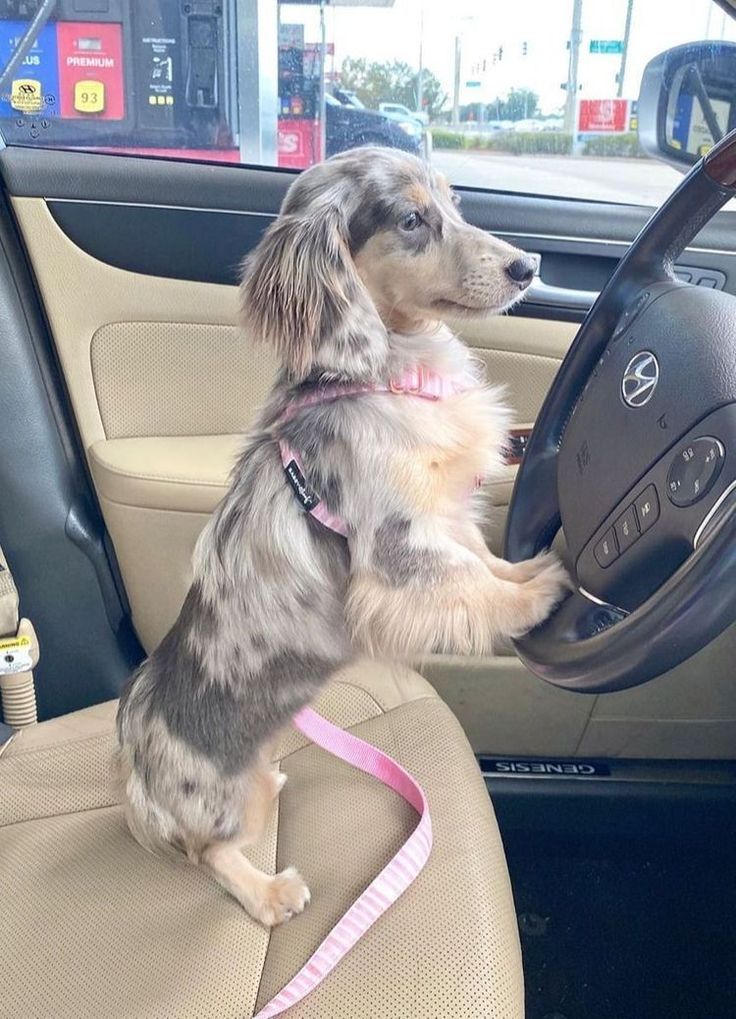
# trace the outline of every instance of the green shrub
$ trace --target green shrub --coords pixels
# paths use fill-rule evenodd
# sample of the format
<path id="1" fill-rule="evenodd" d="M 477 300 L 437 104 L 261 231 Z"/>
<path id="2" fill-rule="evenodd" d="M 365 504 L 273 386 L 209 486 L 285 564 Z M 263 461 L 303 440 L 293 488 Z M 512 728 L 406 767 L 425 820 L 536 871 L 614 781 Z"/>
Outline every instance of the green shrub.
<path id="1" fill-rule="evenodd" d="M 462 133 L 443 128 L 432 127 L 431 130 L 433 147 L 441 149 L 466 149 L 472 147 L 472 142 L 478 140 Z"/>
<path id="2" fill-rule="evenodd" d="M 432 129 L 433 147 L 439 149 L 470 150 L 482 150 L 502 152 L 521 155 L 528 154 L 569 154 L 571 147 L 571 136 L 563 132 L 495 132 L 491 134 L 469 133 L 434 127 Z"/>
<path id="3" fill-rule="evenodd" d="M 570 155 L 572 150 L 572 137 L 570 133 L 559 131 L 517 133 L 512 131 L 496 132 L 491 134 L 467 133 L 447 128 L 432 127 L 433 148 L 457 150 L 484 150 L 519 155 L 546 154 L 551 155 Z M 589 137 L 581 146 L 581 154 L 585 156 L 606 157 L 646 157 L 640 148 L 636 132 Z"/>
<path id="4" fill-rule="evenodd" d="M 503 132 L 487 137 L 486 143 L 483 147 L 491 151 L 505 152 L 517 155 L 536 154 L 569 155 L 571 151 L 571 134 L 563 132 L 550 131 L 548 132 Z"/>
<path id="5" fill-rule="evenodd" d="M 590 156 L 612 157 L 617 156 L 646 158 L 646 154 L 640 149 L 637 132 L 629 132 L 620 134 L 600 135 L 589 138 L 584 144 L 583 155 Z"/>

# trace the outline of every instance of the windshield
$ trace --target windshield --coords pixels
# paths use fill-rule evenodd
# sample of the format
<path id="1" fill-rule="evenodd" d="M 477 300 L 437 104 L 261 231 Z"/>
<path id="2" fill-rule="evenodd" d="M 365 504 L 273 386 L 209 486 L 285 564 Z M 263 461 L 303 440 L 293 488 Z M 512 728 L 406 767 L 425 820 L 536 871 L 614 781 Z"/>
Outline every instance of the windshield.
<path id="1" fill-rule="evenodd" d="M 4 0 L 0 9 L 0 127 L 6 143 L 81 148 L 302 169 L 320 159 L 361 144 L 395 145 L 430 160 L 456 185 L 650 205 L 660 204 L 680 178 L 675 168 L 647 157 L 638 144 L 637 101 L 642 74 L 647 62 L 668 47 L 703 39 L 736 41 L 736 22 L 712 0 L 517 0 L 511 5 L 465 0 L 447 5 L 425 0 L 335 0 L 331 3 L 278 3 L 274 0 L 227 0 L 207 5 L 167 0 Z M 340 104 L 342 116 L 327 118 L 326 109 Z M 384 114 L 367 119 L 365 111 Z"/>

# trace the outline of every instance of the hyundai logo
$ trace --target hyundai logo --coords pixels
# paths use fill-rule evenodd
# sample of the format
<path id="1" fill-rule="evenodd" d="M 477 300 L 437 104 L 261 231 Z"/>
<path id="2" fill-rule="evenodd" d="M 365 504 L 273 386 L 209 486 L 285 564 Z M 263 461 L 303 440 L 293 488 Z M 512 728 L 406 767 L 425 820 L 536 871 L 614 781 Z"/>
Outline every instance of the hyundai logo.
<path id="1" fill-rule="evenodd" d="M 631 408 L 639 408 L 648 403 L 652 396 L 659 380 L 659 364 L 654 354 L 649 351 L 639 351 L 630 361 L 627 366 L 622 380 L 621 391 L 624 402 Z"/>

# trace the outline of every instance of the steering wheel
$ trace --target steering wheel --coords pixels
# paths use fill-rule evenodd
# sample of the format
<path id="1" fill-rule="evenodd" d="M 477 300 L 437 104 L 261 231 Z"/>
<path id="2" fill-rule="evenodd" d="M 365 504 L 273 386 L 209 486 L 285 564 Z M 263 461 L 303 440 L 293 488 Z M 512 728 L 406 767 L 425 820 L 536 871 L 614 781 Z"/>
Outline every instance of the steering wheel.
<path id="1" fill-rule="evenodd" d="M 736 134 L 733 130 L 698 163 L 640 232 L 583 322 L 542 407 L 519 469 L 507 520 L 505 555 L 512 562 L 529 558 L 551 542 L 561 525 L 573 563 L 575 589 L 543 625 L 514 642 L 519 655 L 531 671 L 549 682 L 568 689 L 596 693 L 636 686 L 676 666 L 714 638 L 736 619 L 736 299 L 728 294 L 675 279 L 674 261 L 708 221 L 736 192 Z"/>

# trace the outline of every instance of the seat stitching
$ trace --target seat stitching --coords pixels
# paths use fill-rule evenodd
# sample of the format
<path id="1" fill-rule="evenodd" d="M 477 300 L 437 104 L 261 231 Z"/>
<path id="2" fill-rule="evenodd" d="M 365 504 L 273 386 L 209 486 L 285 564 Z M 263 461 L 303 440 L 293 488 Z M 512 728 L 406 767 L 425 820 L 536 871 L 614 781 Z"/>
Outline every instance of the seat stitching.
<path id="1" fill-rule="evenodd" d="M 409 701 L 384 711 L 381 716 L 374 716 L 362 719 L 348 726 L 343 727 L 346 731 L 353 732 L 357 727 L 378 717 L 387 718 L 409 706 L 425 700 L 435 703 L 445 704 L 440 698 L 430 694 L 426 694 Z M 299 747 L 278 759 L 282 763 L 296 754 L 315 746 L 310 741 L 304 745 Z"/>
<path id="2" fill-rule="evenodd" d="M 80 808 L 64 811 L 48 813 L 0 824 L 0 831 L 20 825 L 29 824 L 58 817 L 67 817 L 89 813 L 96 811 L 117 809 L 122 811 L 122 806 L 118 801 L 90 807 Z"/>
<path id="3" fill-rule="evenodd" d="M 253 1003 L 254 1014 L 258 1007 L 258 1003 L 269 951 L 273 935 L 273 928 L 269 928 L 268 933 L 268 937 L 262 961 L 260 974 Z M 274 872 L 278 874 L 279 846 L 279 840 L 281 829 L 281 796 L 279 795 L 276 802 L 276 839 L 274 861 Z M 280 765 L 279 761 L 279 770 L 281 770 Z"/>
<path id="4" fill-rule="evenodd" d="M 74 745 L 81 745 L 96 740 L 108 740 L 114 737 L 114 727 L 104 732 L 84 736 L 72 736 L 56 741 L 52 744 L 30 747 L 23 749 L 21 744 L 16 739 L 4 756 L 0 760 L 0 772 L 3 766 L 22 757 L 28 758 L 35 754 L 41 755 L 48 754 L 57 750 L 61 747 L 68 747 Z"/>

